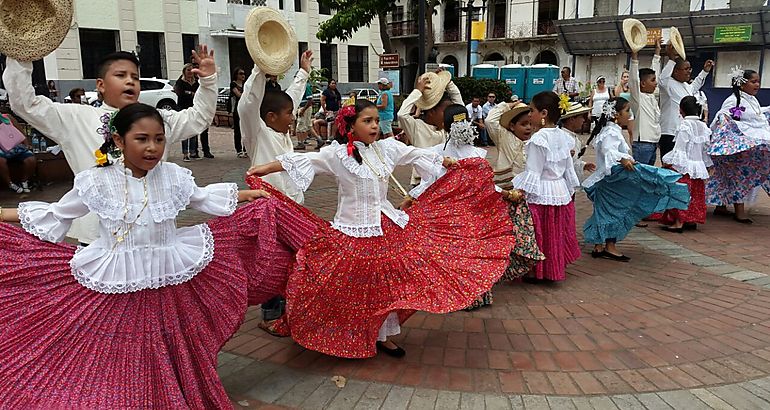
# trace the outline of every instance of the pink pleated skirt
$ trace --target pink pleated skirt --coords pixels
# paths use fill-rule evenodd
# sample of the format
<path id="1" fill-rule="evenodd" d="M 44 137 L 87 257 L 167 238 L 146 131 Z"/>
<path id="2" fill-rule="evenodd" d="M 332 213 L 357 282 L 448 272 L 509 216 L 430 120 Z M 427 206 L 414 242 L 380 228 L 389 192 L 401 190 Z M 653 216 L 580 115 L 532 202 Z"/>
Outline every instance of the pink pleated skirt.
<path id="1" fill-rule="evenodd" d="M 534 204 L 529 204 L 534 223 L 537 244 L 546 259 L 536 264 L 533 274 L 534 278 L 556 281 L 566 280 L 566 266 L 580 258 L 581 253 L 577 238 L 576 227 L 575 206 L 573 201 L 567 205 L 559 206 L 553 206 Z"/>

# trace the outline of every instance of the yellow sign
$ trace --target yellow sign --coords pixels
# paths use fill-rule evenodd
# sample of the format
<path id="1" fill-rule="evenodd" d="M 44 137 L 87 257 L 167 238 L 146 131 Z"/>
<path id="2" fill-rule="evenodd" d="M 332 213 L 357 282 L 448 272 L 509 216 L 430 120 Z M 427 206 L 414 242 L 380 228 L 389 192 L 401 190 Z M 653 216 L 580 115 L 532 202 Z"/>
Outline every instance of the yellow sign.
<path id="1" fill-rule="evenodd" d="M 471 40 L 484 40 L 486 36 L 486 21 L 473 21 L 471 29 Z"/>
<path id="2" fill-rule="evenodd" d="M 660 28 L 647 28 L 647 43 L 646 43 L 648 46 L 655 45 L 658 38 L 662 38 L 662 29 Z"/>

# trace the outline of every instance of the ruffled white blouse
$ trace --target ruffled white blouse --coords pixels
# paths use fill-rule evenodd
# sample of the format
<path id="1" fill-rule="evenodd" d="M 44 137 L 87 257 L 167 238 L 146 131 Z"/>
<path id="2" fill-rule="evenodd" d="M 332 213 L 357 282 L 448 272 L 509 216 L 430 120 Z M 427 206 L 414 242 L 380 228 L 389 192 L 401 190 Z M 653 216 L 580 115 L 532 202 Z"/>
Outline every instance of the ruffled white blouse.
<path id="1" fill-rule="evenodd" d="M 742 133 L 749 137 L 766 142 L 770 140 L 770 125 L 763 113 L 770 110 L 770 107 L 762 107 L 756 97 L 755 97 L 740 90 L 741 100 L 740 106 L 745 108 L 741 115 L 740 120 L 735 122 Z M 718 117 L 723 114 L 730 116 L 730 109 L 736 106 L 737 99 L 733 93 L 724 101 L 720 110 L 715 117 L 711 125 L 713 127 L 718 120 Z"/>
<path id="2" fill-rule="evenodd" d="M 525 146 L 527 158 L 525 170 L 513 178 L 513 187 L 525 191 L 528 203 L 555 206 L 566 205 L 570 203 L 576 187 L 581 186 L 574 168 L 571 151 L 576 147 L 574 138 L 558 128 L 543 128 L 538 131 L 527 141 Z"/>
<path id="3" fill-rule="evenodd" d="M 422 179 L 438 173 L 437 167 L 442 167 L 443 157 L 431 151 L 406 145 L 392 138 L 374 142 L 368 146 L 358 141 L 354 143 L 364 160 L 361 165 L 347 153 L 347 146 L 335 142 L 316 153 L 287 153 L 277 157 L 285 170 L 300 190 L 306 191 L 316 175 L 333 175 L 338 181 L 338 207 L 332 226 L 344 234 L 355 237 L 371 237 L 384 235 L 380 224 L 382 213 L 401 228 L 405 227 L 409 219 L 406 213 L 395 208 L 387 199 L 389 176 L 396 166 L 412 164 Z"/>
<path id="4" fill-rule="evenodd" d="M 682 174 L 687 174 L 693 179 L 708 179 L 709 176 L 707 168 L 712 166 L 712 160 L 708 154 L 708 150 L 711 132 L 707 125 L 696 116 L 686 116 L 679 128 L 675 137 L 675 147 L 661 159 L 663 163 L 672 165 L 675 170 Z"/>
<path id="5" fill-rule="evenodd" d="M 592 186 L 606 176 L 611 174 L 611 170 L 613 166 L 619 164 L 619 160 L 626 159 L 634 160 L 629 153 L 630 149 L 622 132 L 621 126 L 609 121 L 594 139 L 591 145 L 595 149 L 596 155 L 596 171 L 586 178 L 582 187 L 587 188 Z"/>
<path id="6" fill-rule="evenodd" d="M 73 188 L 56 203 L 26 202 L 19 205 L 19 218 L 24 229 L 42 240 L 56 242 L 63 240 L 73 220 L 92 211 L 99 219 L 99 238 L 88 246 L 79 248 L 69 263 L 77 282 L 88 288 L 101 293 L 123 293 L 178 284 L 189 281 L 213 259 L 214 245 L 212 234 L 206 224 L 176 229 L 175 217 L 188 206 L 203 212 L 218 216 L 227 216 L 235 211 L 237 203 L 237 184 L 220 183 L 198 188 L 189 170 L 163 161 L 141 178 L 137 178 L 119 161 L 113 166 L 89 169 L 76 175 Z"/>
<path id="7" fill-rule="evenodd" d="M 458 144 L 452 141 L 447 142 L 449 143 L 436 145 L 428 149 L 443 157 L 449 157 L 457 159 L 474 158 L 486 158 L 487 151 L 482 148 L 475 147 L 467 144 Z M 442 167 L 436 169 L 437 173 L 429 176 L 422 177 L 420 184 L 413 188 L 409 193 L 410 197 L 417 198 L 429 187 L 446 173 L 446 168 Z M 494 188 L 499 191 L 502 189 L 496 186 Z"/>

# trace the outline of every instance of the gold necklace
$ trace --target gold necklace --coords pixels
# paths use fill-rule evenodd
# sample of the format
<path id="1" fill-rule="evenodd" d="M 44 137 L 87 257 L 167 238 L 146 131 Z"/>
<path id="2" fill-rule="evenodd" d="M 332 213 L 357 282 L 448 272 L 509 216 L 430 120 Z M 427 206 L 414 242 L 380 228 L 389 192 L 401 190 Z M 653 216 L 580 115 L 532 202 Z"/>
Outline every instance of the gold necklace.
<path id="1" fill-rule="evenodd" d="M 143 196 L 144 196 L 142 208 L 134 220 L 130 222 L 125 222 L 127 218 L 129 210 L 128 175 L 124 173 L 125 179 L 124 191 L 125 197 L 125 206 L 124 215 L 122 219 L 126 224 L 121 233 L 120 227 L 111 234 L 115 237 L 115 242 L 112 248 L 114 249 L 117 245 L 119 243 L 123 242 L 130 232 L 135 224 L 139 219 L 148 205 L 147 177 L 143 177 Z"/>
<path id="2" fill-rule="evenodd" d="M 403 197 L 407 197 L 408 193 L 398 181 L 392 174 L 391 172 L 387 171 L 387 175 L 380 175 L 366 158 L 364 154 L 361 155 L 362 160 L 377 177 L 384 180 L 388 177 L 394 182 L 398 189 L 399 193 L 401 193 Z M 378 158 L 381 163 L 387 168 L 385 161 L 379 150 L 378 146 L 373 143 L 371 146 Z"/>

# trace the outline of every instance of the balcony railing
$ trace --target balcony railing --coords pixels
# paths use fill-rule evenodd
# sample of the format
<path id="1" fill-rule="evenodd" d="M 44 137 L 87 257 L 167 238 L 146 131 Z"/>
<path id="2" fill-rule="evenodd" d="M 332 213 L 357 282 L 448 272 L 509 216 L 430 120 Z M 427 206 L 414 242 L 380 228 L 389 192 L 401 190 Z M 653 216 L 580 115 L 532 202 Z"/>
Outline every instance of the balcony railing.
<path id="1" fill-rule="evenodd" d="M 460 41 L 460 30 L 458 29 L 444 29 L 442 38 L 444 42 L 453 42 Z"/>
<path id="2" fill-rule="evenodd" d="M 506 28 L 504 24 L 502 25 L 498 25 L 491 27 L 490 34 L 490 38 L 505 38 L 506 36 Z"/>
<path id="3" fill-rule="evenodd" d="M 227 0 L 227 3 L 232 4 L 236 4 L 254 6 L 266 6 L 266 0 Z"/>
<path id="4" fill-rule="evenodd" d="M 391 37 L 398 37 L 415 36 L 419 35 L 416 21 L 412 20 L 406 20 L 408 21 L 403 21 L 388 23 L 388 32 Z"/>

